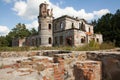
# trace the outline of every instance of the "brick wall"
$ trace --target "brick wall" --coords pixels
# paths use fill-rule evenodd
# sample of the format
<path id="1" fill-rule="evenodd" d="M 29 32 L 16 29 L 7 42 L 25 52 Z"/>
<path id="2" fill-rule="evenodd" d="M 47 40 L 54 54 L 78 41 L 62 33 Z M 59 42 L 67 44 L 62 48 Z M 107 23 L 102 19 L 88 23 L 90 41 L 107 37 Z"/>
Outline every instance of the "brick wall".
<path id="1" fill-rule="evenodd" d="M 75 80 L 101 80 L 101 63 L 98 61 L 77 61 L 75 65 L 74 66 L 74 72 Z"/>

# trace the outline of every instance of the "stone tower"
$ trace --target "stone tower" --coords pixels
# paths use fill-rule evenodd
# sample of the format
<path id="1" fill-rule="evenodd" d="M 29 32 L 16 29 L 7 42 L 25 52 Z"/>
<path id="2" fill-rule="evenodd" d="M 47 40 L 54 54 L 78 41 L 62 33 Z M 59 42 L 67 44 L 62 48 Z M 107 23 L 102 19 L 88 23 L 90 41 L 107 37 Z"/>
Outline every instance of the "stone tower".
<path id="1" fill-rule="evenodd" d="M 39 14 L 38 19 L 39 25 L 38 30 L 40 38 L 40 46 L 52 46 L 53 42 L 52 27 L 53 29 L 52 25 L 53 27 L 52 21 L 53 23 L 53 16 L 52 9 L 48 9 L 48 5 L 45 1 L 45 3 L 40 4 L 39 9 Z"/>

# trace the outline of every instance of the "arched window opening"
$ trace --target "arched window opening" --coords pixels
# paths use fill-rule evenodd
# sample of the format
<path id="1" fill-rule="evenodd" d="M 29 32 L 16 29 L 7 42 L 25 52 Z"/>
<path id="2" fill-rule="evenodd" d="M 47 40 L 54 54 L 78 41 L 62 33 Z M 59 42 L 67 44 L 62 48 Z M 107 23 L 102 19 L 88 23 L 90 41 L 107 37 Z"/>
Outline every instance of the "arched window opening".
<path id="1" fill-rule="evenodd" d="M 49 44 L 53 43 L 52 42 L 52 40 L 50 36 L 48 40 Z"/>
<path id="2" fill-rule="evenodd" d="M 41 30 L 41 24 L 39 24 L 38 30 Z"/>
<path id="3" fill-rule="evenodd" d="M 67 37 L 66 40 L 66 42 L 68 46 L 72 46 L 72 37 Z"/>
<path id="4" fill-rule="evenodd" d="M 91 29 L 89 27 L 89 32 L 91 32 Z"/>
<path id="5" fill-rule="evenodd" d="M 97 42 L 99 42 L 99 39 L 97 37 Z"/>
<path id="6" fill-rule="evenodd" d="M 74 23 L 73 22 L 71 26 L 72 26 L 73 29 L 74 27 Z"/>
<path id="7" fill-rule="evenodd" d="M 51 24 L 48 25 L 49 30 L 51 30 Z"/>
<path id="8" fill-rule="evenodd" d="M 85 37 L 83 38 L 81 38 L 81 43 L 85 43 Z"/>
<path id="9" fill-rule="evenodd" d="M 85 29 L 85 25 L 82 21 L 81 26 L 81 30 L 83 31 L 87 31 Z"/>
<path id="10" fill-rule="evenodd" d="M 63 29 L 64 27 L 64 23 L 62 21 L 60 24 L 60 29 Z"/>
<path id="11" fill-rule="evenodd" d="M 39 38 L 39 45 L 41 45 L 41 38 Z"/>

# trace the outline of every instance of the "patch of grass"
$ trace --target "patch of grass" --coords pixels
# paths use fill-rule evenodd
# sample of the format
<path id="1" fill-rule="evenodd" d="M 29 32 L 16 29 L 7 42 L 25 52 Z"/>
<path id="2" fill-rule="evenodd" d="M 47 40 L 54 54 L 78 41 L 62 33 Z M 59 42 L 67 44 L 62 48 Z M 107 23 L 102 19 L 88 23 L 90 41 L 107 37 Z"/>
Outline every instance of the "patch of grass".
<path id="1" fill-rule="evenodd" d="M 91 47 L 88 45 L 83 45 L 85 46 L 80 46 L 75 48 L 74 50 L 77 51 L 88 51 L 99 50 L 98 47 Z"/>
<path id="2" fill-rule="evenodd" d="M 99 44 L 93 41 L 89 42 L 91 43 L 81 46 L 75 47 L 67 46 L 63 46 L 49 47 L 0 47 L 0 51 L 23 51 L 36 50 L 62 50 L 75 51 L 87 51 L 100 50 L 111 49 L 115 48 L 115 45 L 114 44 L 110 42 Z"/>
<path id="3" fill-rule="evenodd" d="M 55 47 L 35 47 L 30 50 L 72 50 L 72 47 L 70 46 L 57 46 Z"/>

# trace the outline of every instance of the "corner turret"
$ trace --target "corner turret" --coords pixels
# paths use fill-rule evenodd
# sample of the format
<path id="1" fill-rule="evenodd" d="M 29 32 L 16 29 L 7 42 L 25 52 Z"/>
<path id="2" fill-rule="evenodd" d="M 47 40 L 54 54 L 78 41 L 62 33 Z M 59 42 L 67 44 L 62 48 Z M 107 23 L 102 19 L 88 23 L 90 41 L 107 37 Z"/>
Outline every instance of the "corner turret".
<path id="1" fill-rule="evenodd" d="M 38 32 L 39 32 L 40 40 L 41 45 L 39 46 L 52 46 L 53 42 L 53 32 L 52 34 L 53 28 L 53 13 L 52 12 L 53 10 L 48 8 L 49 6 L 46 2 L 41 4 L 40 3 L 39 10 L 38 23 L 39 23 Z"/>

